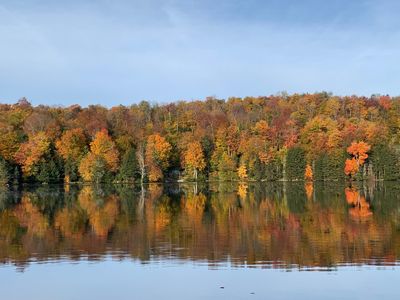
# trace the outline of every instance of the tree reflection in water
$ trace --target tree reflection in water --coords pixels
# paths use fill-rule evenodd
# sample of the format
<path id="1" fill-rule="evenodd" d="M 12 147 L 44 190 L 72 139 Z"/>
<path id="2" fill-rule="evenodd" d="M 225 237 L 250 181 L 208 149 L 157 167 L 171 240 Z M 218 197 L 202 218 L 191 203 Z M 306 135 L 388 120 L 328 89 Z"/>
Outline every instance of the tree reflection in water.
<path id="1" fill-rule="evenodd" d="M 110 255 L 122 259 L 132 258 L 145 262 L 152 260 L 181 259 L 202 262 L 207 261 L 210 265 L 230 263 L 238 267 L 245 265 L 251 266 L 287 268 L 332 268 L 345 264 L 393 265 L 398 261 L 400 246 L 400 205 L 397 187 L 388 183 L 374 186 L 347 187 L 308 183 L 304 184 L 239 184 L 179 185 L 149 185 L 142 189 L 129 186 L 70 186 L 66 187 L 48 186 L 18 190 L 3 190 L 0 195 L 0 262 L 26 266 L 32 261 L 99 259 Z"/>

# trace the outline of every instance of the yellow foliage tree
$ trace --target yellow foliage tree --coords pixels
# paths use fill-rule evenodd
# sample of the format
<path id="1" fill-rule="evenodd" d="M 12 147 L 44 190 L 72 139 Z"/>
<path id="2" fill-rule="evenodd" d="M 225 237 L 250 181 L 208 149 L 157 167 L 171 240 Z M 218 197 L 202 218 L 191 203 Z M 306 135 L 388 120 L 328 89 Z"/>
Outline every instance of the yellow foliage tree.
<path id="1" fill-rule="evenodd" d="M 81 161 L 80 165 L 79 166 L 79 172 L 84 181 L 92 181 L 94 176 L 94 172 L 93 165 L 95 164 L 96 156 L 92 153 L 88 153 Z"/>
<path id="2" fill-rule="evenodd" d="M 102 158 L 105 160 L 110 170 L 114 172 L 117 171 L 119 163 L 119 154 L 114 142 L 113 141 L 106 130 L 102 130 L 97 132 L 94 139 L 90 144 L 90 149 L 93 154 Z"/>
<path id="3" fill-rule="evenodd" d="M 114 142 L 108 134 L 106 130 L 102 130 L 97 132 L 94 139 L 90 145 L 90 151 L 81 161 L 79 168 L 79 172 L 82 177 L 85 181 L 94 181 L 98 182 L 102 181 L 107 171 L 116 172 L 118 168 L 119 162 L 118 154 L 119 154 Z"/>
<path id="4" fill-rule="evenodd" d="M 8 131 L 2 132 L 4 131 L 0 130 L 0 156 L 9 161 L 13 160 L 15 154 L 18 150 L 19 146 L 19 141 L 17 133 L 12 131 Z"/>
<path id="5" fill-rule="evenodd" d="M 44 132 L 38 132 L 38 133 L 30 137 L 28 141 L 22 144 L 19 148 L 14 157 L 16 162 L 22 166 L 22 170 L 25 175 L 32 175 L 33 168 L 40 160 L 49 150 L 50 144 L 49 138 L 47 136 Z"/>
<path id="6" fill-rule="evenodd" d="M 240 180 L 246 180 L 248 175 L 247 174 L 247 167 L 244 165 L 240 165 L 238 169 L 237 170 L 238 176 Z"/>
<path id="7" fill-rule="evenodd" d="M 80 127 L 75 129 L 67 130 L 60 139 L 56 141 L 55 145 L 58 152 L 65 160 L 71 160 L 78 161 L 82 158 L 86 151 L 86 138 L 84 132 Z"/>
<path id="8" fill-rule="evenodd" d="M 158 134 L 153 134 L 148 137 L 145 156 L 146 160 L 146 164 L 148 168 L 148 176 L 150 181 L 157 181 L 163 179 L 163 173 L 162 171 L 169 167 L 169 158 L 171 154 L 172 147 L 166 139 Z"/>
<path id="9" fill-rule="evenodd" d="M 193 175 L 196 180 L 197 180 L 198 175 L 198 171 L 201 171 L 205 169 L 206 163 L 204 157 L 203 151 L 200 142 L 195 142 L 189 143 L 185 152 L 184 153 L 183 158 L 183 162 L 186 169 L 193 170 Z"/>

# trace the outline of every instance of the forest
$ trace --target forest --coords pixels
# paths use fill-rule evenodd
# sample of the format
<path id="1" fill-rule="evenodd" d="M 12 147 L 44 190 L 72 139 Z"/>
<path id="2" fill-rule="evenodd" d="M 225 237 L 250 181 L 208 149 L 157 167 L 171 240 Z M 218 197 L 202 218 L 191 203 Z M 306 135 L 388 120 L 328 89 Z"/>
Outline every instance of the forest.
<path id="1" fill-rule="evenodd" d="M 34 107 L 25 97 L 14 104 L 0 104 L 0 180 L 3 184 L 81 182 L 100 183 L 104 182 L 125 183 L 134 183 L 180 181 L 319 181 L 400 180 L 400 97 L 374 95 L 370 97 L 349 96 L 343 97 L 323 92 L 312 94 L 281 94 L 265 97 L 230 98 L 226 100 L 209 97 L 202 101 L 182 101 L 166 104 L 152 104 L 145 101 L 129 106 L 118 106 L 107 108 L 100 105 L 59 107 L 39 105 Z"/>

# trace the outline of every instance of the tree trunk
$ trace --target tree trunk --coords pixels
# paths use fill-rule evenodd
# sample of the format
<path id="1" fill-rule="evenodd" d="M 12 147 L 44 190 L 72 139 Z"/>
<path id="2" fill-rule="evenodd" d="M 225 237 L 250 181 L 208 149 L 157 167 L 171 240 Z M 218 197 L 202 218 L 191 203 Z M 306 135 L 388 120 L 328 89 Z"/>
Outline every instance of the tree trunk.
<path id="1" fill-rule="evenodd" d="M 139 166 L 141 178 L 141 185 L 143 185 L 145 176 L 146 175 L 145 164 L 145 152 L 144 147 L 143 145 L 139 145 L 136 153 Z"/>

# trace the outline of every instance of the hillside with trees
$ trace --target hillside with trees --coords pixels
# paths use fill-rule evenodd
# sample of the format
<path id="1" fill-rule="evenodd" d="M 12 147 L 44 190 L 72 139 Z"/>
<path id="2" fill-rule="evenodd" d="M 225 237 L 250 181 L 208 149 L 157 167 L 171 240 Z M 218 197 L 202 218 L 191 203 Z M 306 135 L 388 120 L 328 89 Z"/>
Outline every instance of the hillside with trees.
<path id="1" fill-rule="evenodd" d="M 222 100 L 210 97 L 203 101 L 179 102 L 160 105 L 152 105 L 145 101 L 129 106 L 117 106 L 109 108 L 98 105 L 83 107 L 76 105 L 68 107 L 33 106 L 24 98 L 13 104 L 0 104 L 0 182 L 14 184 L 25 182 L 53 183 L 60 182 L 117 182 L 136 183 L 174 181 L 233 180 L 274 181 L 282 180 L 301 181 L 388 180 L 400 180 L 400 99 L 387 96 L 356 97 L 340 97 L 325 93 L 237 98 Z"/>

